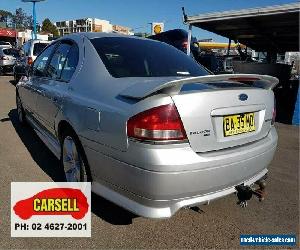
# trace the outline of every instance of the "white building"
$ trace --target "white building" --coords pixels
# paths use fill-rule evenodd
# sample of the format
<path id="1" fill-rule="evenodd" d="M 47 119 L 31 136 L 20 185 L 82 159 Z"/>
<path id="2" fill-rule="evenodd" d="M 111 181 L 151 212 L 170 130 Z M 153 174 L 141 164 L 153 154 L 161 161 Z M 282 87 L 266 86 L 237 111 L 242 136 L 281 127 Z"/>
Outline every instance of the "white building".
<path id="1" fill-rule="evenodd" d="M 27 30 L 19 32 L 18 32 L 17 36 L 18 40 L 18 45 L 21 45 L 27 41 L 33 38 L 33 31 L 27 29 Z M 48 34 L 37 34 L 37 39 L 42 40 L 48 40 L 49 36 Z"/>
<path id="2" fill-rule="evenodd" d="M 82 18 L 84 19 L 69 20 L 63 21 L 59 21 L 55 23 L 60 35 L 61 36 L 72 33 L 83 32 L 112 32 L 113 30 L 112 23 L 111 25 L 109 21 L 95 18 Z"/>

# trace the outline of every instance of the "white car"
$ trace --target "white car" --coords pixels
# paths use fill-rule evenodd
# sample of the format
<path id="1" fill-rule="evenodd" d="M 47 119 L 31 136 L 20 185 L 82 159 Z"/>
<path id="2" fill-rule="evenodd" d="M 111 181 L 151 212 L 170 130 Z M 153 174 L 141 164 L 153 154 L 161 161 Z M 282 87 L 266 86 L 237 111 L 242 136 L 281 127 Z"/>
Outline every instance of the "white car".
<path id="1" fill-rule="evenodd" d="M 3 46 L 7 46 L 12 47 L 11 43 L 9 42 L 4 41 L 0 41 L 0 47 Z"/>
<path id="2" fill-rule="evenodd" d="M 34 62 L 36 58 L 50 42 L 51 41 L 39 40 L 28 40 L 22 47 L 21 52 L 24 56 L 19 60 L 18 61 L 16 65 L 13 69 L 14 79 L 17 83 L 21 77 L 21 76 L 26 75 L 26 73 L 29 67 Z"/>
<path id="3" fill-rule="evenodd" d="M 40 53 L 50 42 L 51 41 L 39 40 L 30 40 L 23 44 L 22 50 L 27 60 L 28 64 L 32 64 L 32 63 Z"/>
<path id="4" fill-rule="evenodd" d="M 18 50 L 8 46 L 0 46 L 0 75 L 6 72 L 11 72 L 13 69 L 14 64 L 15 66 L 16 61 L 19 56 L 19 52 Z"/>

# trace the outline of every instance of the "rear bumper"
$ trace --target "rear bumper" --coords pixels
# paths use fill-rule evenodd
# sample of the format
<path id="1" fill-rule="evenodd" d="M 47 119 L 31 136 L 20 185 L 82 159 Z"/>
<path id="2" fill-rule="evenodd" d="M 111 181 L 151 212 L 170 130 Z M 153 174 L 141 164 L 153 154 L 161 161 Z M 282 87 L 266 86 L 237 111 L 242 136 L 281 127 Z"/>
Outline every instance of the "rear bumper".
<path id="1" fill-rule="evenodd" d="M 140 216 L 150 218 L 160 219 L 165 218 L 169 218 L 173 215 L 179 210 L 184 207 L 203 204 L 208 203 L 213 200 L 223 197 L 236 192 L 235 186 L 230 187 L 216 192 L 210 193 L 204 195 L 192 197 L 188 197 L 181 199 L 169 201 L 152 201 L 146 200 L 143 204 L 140 198 L 138 202 L 130 196 L 129 197 L 115 191 L 102 184 L 95 182 L 92 186 L 92 190 L 96 193 L 126 209 Z M 250 185 L 254 183 L 258 180 L 262 178 L 269 170 L 265 169 L 251 178 L 243 182 L 246 185 Z M 155 207 L 160 203 L 165 205 L 159 207 Z"/>
<path id="2" fill-rule="evenodd" d="M 171 216 L 182 207 L 205 203 L 211 200 L 222 197 L 235 192 L 234 187 L 239 184 L 244 183 L 248 185 L 256 181 L 265 175 L 267 171 L 267 167 L 271 161 L 275 152 L 277 143 L 277 134 L 275 128 L 272 128 L 268 136 L 258 142 L 236 148 L 221 151 L 202 154 L 195 154 L 192 157 L 190 151 L 184 149 L 176 151 L 173 157 L 168 157 L 169 162 L 162 156 L 156 159 L 152 154 L 151 160 L 140 156 L 138 151 L 136 157 L 139 158 L 140 164 L 133 161 L 131 163 L 118 160 L 85 146 L 85 149 L 91 169 L 94 181 L 92 188 L 94 192 L 119 205 L 141 216 L 155 218 L 165 218 Z M 171 172 L 169 166 L 174 161 L 174 168 Z M 159 168 L 166 171 L 158 171 Z M 161 151 L 162 155 L 167 152 Z"/>

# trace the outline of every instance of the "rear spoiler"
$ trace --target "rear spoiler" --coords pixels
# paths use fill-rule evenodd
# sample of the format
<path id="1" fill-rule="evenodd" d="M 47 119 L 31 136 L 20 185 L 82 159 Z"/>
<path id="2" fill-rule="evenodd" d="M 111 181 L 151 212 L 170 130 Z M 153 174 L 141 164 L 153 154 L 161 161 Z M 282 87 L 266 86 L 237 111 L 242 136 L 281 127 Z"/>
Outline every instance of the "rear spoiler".
<path id="1" fill-rule="evenodd" d="M 275 77 L 267 75 L 249 74 L 223 74 L 219 75 L 209 75 L 196 77 L 192 77 L 174 80 L 163 83 L 156 81 L 152 83 L 147 81 L 144 85 L 142 82 L 133 85 L 129 87 L 122 91 L 119 95 L 125 97 L 137 99 L 141 99 L 159 91 L 170 95 L 178 94 L 180 91 L 183 85 L 191 83 L 203 83 L 208 84 L 213 82 L 215 83 L 220 81 L 251 82 L 251 86 L 265 89 L 270 90 L 274 88 L 278 84 L 279 80 Z"/>

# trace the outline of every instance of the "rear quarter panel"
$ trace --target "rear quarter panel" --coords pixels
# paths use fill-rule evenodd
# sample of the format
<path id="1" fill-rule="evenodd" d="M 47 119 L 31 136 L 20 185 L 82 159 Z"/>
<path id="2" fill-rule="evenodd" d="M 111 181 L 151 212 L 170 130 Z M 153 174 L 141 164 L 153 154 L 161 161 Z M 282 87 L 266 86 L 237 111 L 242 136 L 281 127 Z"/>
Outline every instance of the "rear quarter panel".
<path id="1" fill-rule="evenodd" d="M 115 150 L 122 151 L 126 151 L 128 147 L 128 141 L 126 128 L 127 120 L 133 115 L 146 109 L 165 104 L 172 103 L 172 100 L 170 96 L 163 94 L 150 97 L 138 102 L 135 100 L 123 98 L 119 96 L 120 91 L 127 87 L 124 81 L 110 76 L 93 46 L 87 39 L 82 37 L 81 40 L 76 41 L 79 47 L 79 64 L 69 84 L 68 92 L 64 99 L 62 107 L 55 120 L 56 131 L 58 131 L 58 125 L 60 121 L 65 120 L 69 122 L 79 136 L 97 143 L 97 150 L 113 156 Z M 85 145 L 93 148 L 95 144 Z"/>

